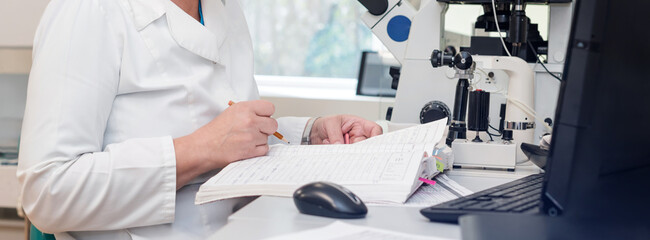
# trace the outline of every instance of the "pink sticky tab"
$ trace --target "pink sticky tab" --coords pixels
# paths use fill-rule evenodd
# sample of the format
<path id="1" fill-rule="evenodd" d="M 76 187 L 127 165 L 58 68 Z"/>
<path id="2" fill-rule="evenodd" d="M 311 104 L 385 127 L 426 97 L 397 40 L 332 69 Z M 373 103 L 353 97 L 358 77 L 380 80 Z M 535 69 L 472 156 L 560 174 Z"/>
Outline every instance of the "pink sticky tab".
<path id="1" fill-rule="evenodd" d="M 423 182 L 433 186 L 434 185 L 436 184 L 436 181 L 428 179 L 427 179 L 420 177 L 419 180 Z"/>

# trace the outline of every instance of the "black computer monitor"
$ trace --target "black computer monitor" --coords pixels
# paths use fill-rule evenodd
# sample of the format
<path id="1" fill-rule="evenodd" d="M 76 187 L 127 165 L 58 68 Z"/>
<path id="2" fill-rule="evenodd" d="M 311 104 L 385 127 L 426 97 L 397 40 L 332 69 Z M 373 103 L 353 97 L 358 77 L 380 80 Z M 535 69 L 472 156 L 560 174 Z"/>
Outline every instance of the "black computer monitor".
<path id="1" fill-rule="evenodd" d="M 647 26 L 650 21 L 650 1 L 581 0 L 576 2 L 576 6 L 561 90 L 549 160 L 548 171 L 545 175 L 545 187 L 543 198 L 543 210 L 546 214 L 582 218 L 606 218 L 624 221 L 649 221 L 650 215 L 650 129 L 650 71 L 650 31 Z"/>

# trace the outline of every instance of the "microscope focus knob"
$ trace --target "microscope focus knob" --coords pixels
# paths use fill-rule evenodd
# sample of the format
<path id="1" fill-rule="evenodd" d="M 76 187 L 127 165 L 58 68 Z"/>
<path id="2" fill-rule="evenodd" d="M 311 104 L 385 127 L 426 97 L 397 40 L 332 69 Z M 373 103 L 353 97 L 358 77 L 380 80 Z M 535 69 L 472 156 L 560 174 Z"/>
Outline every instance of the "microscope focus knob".
<path id="1" fill-rule="evenodd" d="M 444 103 L 440 101 L 432 101 L 425 104 L 420 113 L 420 123 L 425 124 L 423 123 L 428 123 L 434 121 L 445 118 L 447 118 L 447 124 L 449 123 L 450 119 L 451 112 L 448 106 Z"/>
<path id="2" fill-rule="evenodd" d="M 398 67 L 391 66 L 389 70 L 389 75 L 390 75 L 392 79 L 391 88 L 395 90 L 397 90 L 399 84 L 399 80 L 401 73 L 401 69 L 402 68 Z"/>
<path id="3" fill-rule="evenodd" d="M 456 50 L 452 48 L 450 49 L 446 49 L 444 52 L 436 49 L 432 52 L 430 59 L 430 64 L 431 62 L 432 67 L 436 68 L 444 65 L 448 65 L 449 67 L 453 67 L 454 59 L 454 55 L 455 53 L 451 50 L 455 51 Z"/>
<path id="4" fill-rule="evenodd" d="M 466 70 L 471 68 L 473 63 L 473 60 L 471 54 L 467 52 L 463 51 L 459 52 L 461 53 L 456 54 L 453 61 L 456 68 L 463 70 Z"/>
<path id="5" fill-rule="evenodd" d="M 511 130 L 504 130 L 502 133 L 502 140 L 507 141 L 512 141 L 513 139 L 513 131 Z"/>
<path id="6" fill-rule="evenodd" d="M 433 67 L 436 68 L 442 66 L 442 53 L 441 51 L 436 49 L 435 51 L 434 49 L 431 55 L 430 61 Z"/>

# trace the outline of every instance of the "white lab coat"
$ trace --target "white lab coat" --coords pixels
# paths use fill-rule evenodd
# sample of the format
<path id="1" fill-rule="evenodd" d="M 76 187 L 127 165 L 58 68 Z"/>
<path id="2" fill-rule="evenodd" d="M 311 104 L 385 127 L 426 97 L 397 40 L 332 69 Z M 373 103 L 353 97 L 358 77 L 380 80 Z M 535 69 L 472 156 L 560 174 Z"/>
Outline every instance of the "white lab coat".
<path id="1" fill-rule="evenodd" d="M 34 41 L 33 65 L 29 81 L 27 103 L 22 132 L 18 176 L 22 186 L 22 205 L 35 226 L 45 232 L 53 232 L 58 239 L 203 239 L 221 227 L 241 199 L 225 200 L 199 206 L 193 204 L 198 185 L 216 172 L 211 172 L 176 191 L 176 163 L 172 139 L 189 134 L 210 121 L 226 108 L 229 100 L 238 101 L 258 99 L 259 95 L 253 76 L 253 49 L 243 13 L 237 1 L 202 0 L 205 27 L 168 0 L 52 0 L 43 16 Z M 280 118 L 280 130 L 290 142 L 299 143 L 308 118 Z"/>

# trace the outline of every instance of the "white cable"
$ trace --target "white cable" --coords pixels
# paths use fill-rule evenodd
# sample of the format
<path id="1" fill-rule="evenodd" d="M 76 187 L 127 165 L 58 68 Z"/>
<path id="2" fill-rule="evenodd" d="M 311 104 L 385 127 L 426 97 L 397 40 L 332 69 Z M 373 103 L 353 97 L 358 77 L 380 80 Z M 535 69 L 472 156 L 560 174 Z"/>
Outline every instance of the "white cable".
<path id="1" fill-rule="evenodd" d="M 483 78 L 483 74 L 482 76 L 481 73 L 474 72 L 474 78 L 471 79 L 470 85 L 473 89 L 477 89 L 478 82 L 479 84 Z M 487 76 L 487 75 L 484 71 L 479 68 L 475 68 L 478 70 L 484 73 L 485 75 L 486 78 Z M 478 75 L 480 77 L 475 77 Z M 476 79 L 478 80 L 475 80 Z"/>
<path id="2" fill-rule="evenodd" d="M 482 69 L 477 67 L 476 70 L 478 70 L 483 74 L 478 74 L 480 75 L 481 75 L 481 76 L 477 82 L 476 80 L 476 84 L 480 83 L 484 78 L 488 78 L 489 77 L 489 73 L 488 75 L 487 72 Z"/>
<path id="3" fill-rule="evenodd" d="M 528 106 L 524 103 L 516 99 L 508 97 L 507 95 L 502 92 L 491 92 L 493 93 L 503 95 L 506 99 L 506 101 L 510 102 L 514 106 L 518 108 L 531 117 L 541 122 L 544 127 L 550 132 L 552 132 L 552 128 L 546 124 L 545 124 L 544 120 L 538 117 L 535 110 Z"/>
<path id="4" fill-rule="evenodd" d="M 505 51 L 507 52 L 508 56 L 512 57 L 512 56 L 508 49 L 506 45 L 500 29 L 499 24 L 497 18 L 496 11 L 495 0 L 492 0 L 492 5 L 494 17 L 495 24 L 497 28 L 500 39 L 503 45 Z"/>
<path id="5" fill-rule="evenodd" d="M 486 71 L 485 71 L 481 68 L 477 67 L 476 69 L 483 73 L 485 76 L 486 77 L 488 77 L 488 75 Z"/>
<path id="6" fill-rule="evenodd" d="M 507 98 L 507 102 L 508 101 L 518 108 L 523 111 L 530 116 L 537 120 L 541 122 L 544 127 L 550 132 L 552 132 L 552 128 L 546 124 L 545 124 L 544 120 L 540 118 L 537 116 L 535 111 L 530 108 L 530 107 L 519 101 L 515 99 L 509 98 Z"/>
<path id="7" fill-rule="evenodd" d="M 536 115 L 536 111 L 530 107 L 528 106 L 524 103 L 516 99 L 512 98 L 508 98 L 508 100 L 514 103 L 521 105 L 522 108 L 525 108 L 525 109 L 529 113 L 533 115 Z"/>

